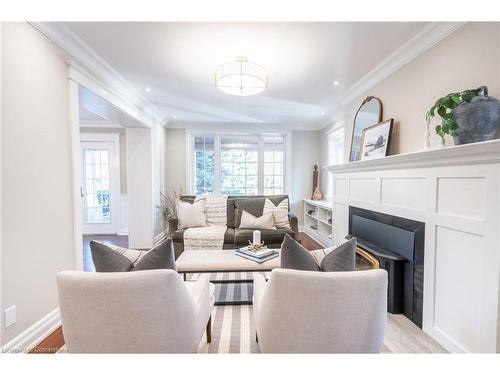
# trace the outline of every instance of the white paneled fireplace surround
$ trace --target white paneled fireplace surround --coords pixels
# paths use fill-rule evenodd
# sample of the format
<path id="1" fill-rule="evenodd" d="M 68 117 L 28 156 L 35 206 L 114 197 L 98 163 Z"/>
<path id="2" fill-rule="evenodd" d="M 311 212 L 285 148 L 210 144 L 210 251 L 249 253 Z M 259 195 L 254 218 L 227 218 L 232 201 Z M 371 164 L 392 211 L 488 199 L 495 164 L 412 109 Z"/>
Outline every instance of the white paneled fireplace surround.
<path id="1" fill-rule="evenodd" d="M 338 241 L 350 233 L 349 222 L 349 206 L 417 221 L 425 224 L 423 307 L 423 330 L 451 352 L 500 352 L 500 312 L 499 308 L 500 286 L 500 140 L 485 142 L 391 156 L 381 159 L 352 162 L 347 164 L 328 166 L 324 168 L 333 174 L 333 193 L 334 241 Z"/>

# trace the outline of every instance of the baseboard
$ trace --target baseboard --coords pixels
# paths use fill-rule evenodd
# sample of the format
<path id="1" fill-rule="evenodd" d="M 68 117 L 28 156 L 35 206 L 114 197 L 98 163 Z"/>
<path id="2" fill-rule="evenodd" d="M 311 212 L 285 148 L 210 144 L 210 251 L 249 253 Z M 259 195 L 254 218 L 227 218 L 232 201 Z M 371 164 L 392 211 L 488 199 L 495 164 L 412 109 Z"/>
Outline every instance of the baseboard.
<path id="1" fill-rule="evenodd" d="M 160 243 L 165 240 L 168 236 L 168 232 L 166 228 L 165 230 L 156 235 L 153 240 L 154 246 L 158 245 Z"/>
<path id="2" fill-rule="evenodd" d="M 1 349 L 1 353 L 27 353 L 47 337 L 61 325 L 59 308 L 56 308 L 36 323 L 24 331 L 6 344 Z"/>

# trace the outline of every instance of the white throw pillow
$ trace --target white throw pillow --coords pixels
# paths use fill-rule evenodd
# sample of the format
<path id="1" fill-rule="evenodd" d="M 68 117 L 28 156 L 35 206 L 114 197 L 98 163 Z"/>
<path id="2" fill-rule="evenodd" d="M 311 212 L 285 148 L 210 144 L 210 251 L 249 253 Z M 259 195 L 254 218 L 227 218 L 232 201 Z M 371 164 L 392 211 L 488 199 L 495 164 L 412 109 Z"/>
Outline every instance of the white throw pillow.
<path id="1" fill-rule="evenodd" d="M 277 228 L 282 229 L 291 229 L 288 217 L 288 199 L 285 199 L 278 204 L 276 207 L 271 200 L 266 199 L 264 205 L 263 214 L 272 213 L 273 215 L 274 224 Z"/>
<path id="2" fill-rule="evenodd" d="M 241 218 L 241 222 L 239 228 L 246 229 L 277 229 L 274 225 L 273 215 L 272 212 L 265 214 L 260 217 L 257 217 L 243 210 Z"/>
<path id="3" fill-rule="evenodd" d="M 207 226 L 207 222 L 205 210 L 206 206 L 206 199 L 197 199 L 191 205 L 189 202 L 185 202 L 179 199 L 176 200 L 178 223 L 178 228 L 181 229 L 196 227 L 202 227 Z"/>

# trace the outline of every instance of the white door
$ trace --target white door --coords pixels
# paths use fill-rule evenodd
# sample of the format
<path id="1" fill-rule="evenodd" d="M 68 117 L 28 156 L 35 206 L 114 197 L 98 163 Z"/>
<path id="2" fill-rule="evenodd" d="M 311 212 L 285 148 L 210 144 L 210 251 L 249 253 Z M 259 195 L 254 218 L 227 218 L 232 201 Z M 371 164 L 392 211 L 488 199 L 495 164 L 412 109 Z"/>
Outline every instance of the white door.
<path id="1" fill-rule="evenodd" d="M 81 141 L 82 180 L 81 195 L 82 195 L 83 229 L 83 234 L 117 234 L 119 226 L 119 182 L 118 159 L 117 155 L 118 149 L 118 141 Z"/>

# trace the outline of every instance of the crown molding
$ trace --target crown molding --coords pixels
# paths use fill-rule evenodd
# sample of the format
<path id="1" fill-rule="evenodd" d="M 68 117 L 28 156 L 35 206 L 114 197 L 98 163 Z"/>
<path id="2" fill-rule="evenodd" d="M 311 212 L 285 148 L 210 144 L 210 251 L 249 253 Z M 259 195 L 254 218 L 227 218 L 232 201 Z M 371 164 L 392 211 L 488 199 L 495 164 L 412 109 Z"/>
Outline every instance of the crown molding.
<path id="1" fill-rule="evenodd" d="M 344 106 L 363 95 L 374 86 L 394 73 L 449 35 L 463 26 L 466 22 L 432 22 L 390 55 L 363 77 L 346 90 L 342 98 L 342 103 Z"/>
<path id="2" fill-rule="evenodd" d="M 202 121 L 204 122 L 188 121 L 176 120 L 168 123 L 168 129 L 187 129 L 195 131 L 205 131 L 209 132 L 211 131 L 234 132 L 275 133 L 293 131 L 319 131 L 323 128 L 317 125 L 273 123 L 261 123 L 227 122 L 212 122 Z"/>
<path id="3" fill-rule="evenodd" d="M 165 124 L 164 117 L 157 107 L 152 104 L 108 63 L 93 50 L 67 26 L 59 22 L 30 22 L 30 24 L 65 51 L 70 55 L 70 59 L 67 63 L 69 67 L 78 73 L 72 72 L 73 78 L 78 81 L 83 80 L 82 84 L 89 83 L 94 87 L 89 87 L 89 89 L 101 88 L 96 93 L 137 119 L 149 126 L 153 124 Z"/>

